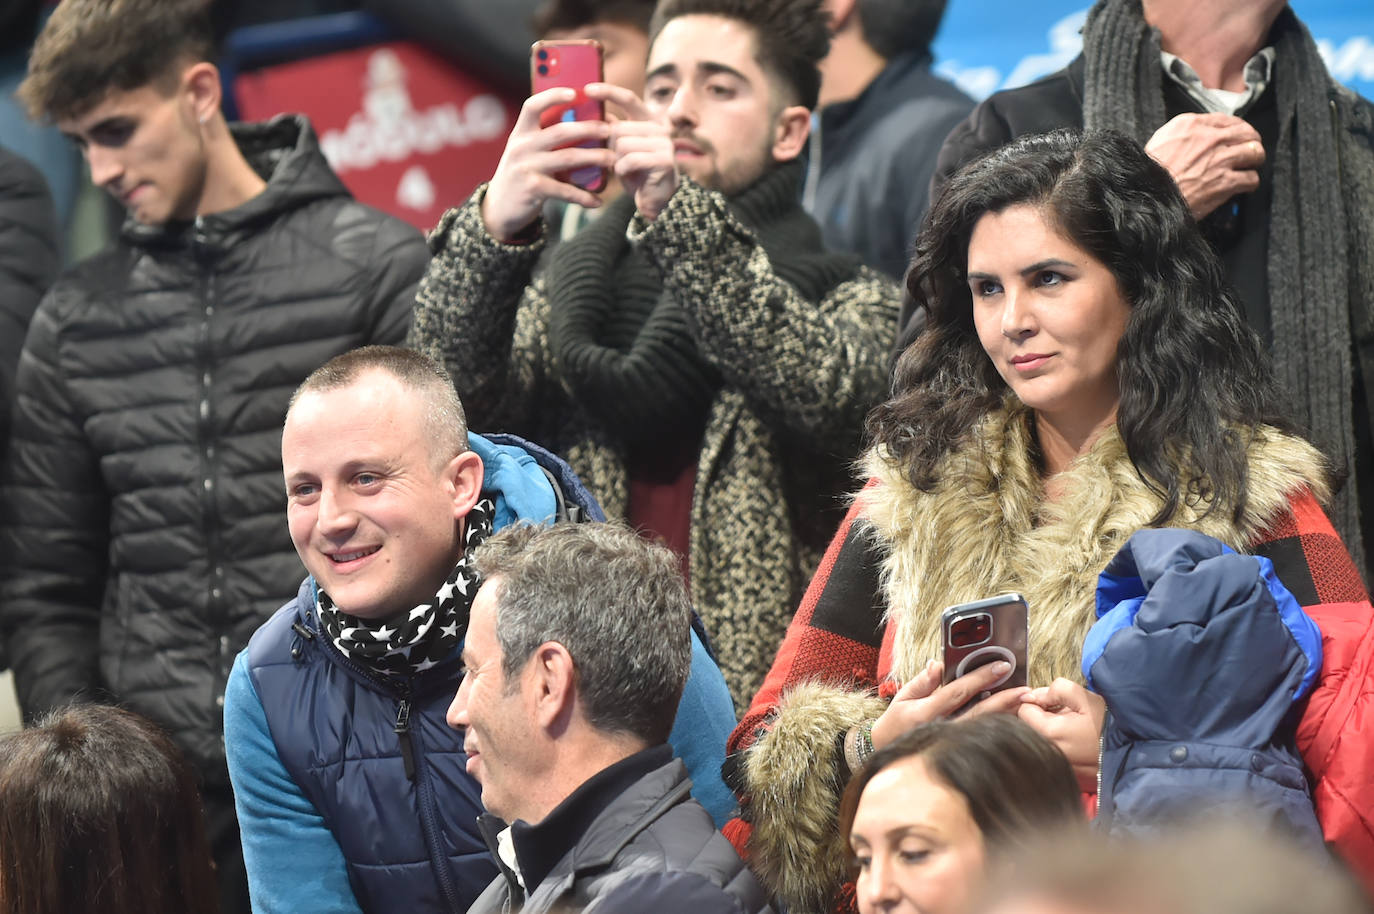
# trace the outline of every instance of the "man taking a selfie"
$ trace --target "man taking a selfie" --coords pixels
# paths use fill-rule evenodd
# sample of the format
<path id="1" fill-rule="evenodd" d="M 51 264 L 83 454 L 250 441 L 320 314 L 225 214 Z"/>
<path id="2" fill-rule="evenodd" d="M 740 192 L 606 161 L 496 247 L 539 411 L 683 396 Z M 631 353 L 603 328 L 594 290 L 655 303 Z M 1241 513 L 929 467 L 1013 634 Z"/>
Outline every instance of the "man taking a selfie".
<path id="1" fill-rule="evenodd" d="M 742 708 L 758 684 L 838 516 L 833 516 L 866 411 L 886 392 L 884 329 L 901 302 L 896 284 L 853 259 L 825 252 L 816 224 L 799 207 L 800 162 L 820 84 L 818 62 L 828 50 L 827 24 L 819 0 L 665 0 L 654 14 L 644 99 L 621 87 L 591 83 L 585 93 L 624 113 L 625 118 L 539 125 L 543 112 L 574 101 L 574 88 L 549 89 L 526 101 L 493 179 L 444 217 L 430 240 L 436 256 L 419 292 L 411 342 L 445 362 L 476 424 L 532 436 L 566 456 L 606 510 L 676 552 L 717 649 L 736 705 Z M 540 212 L 550 199 L 597 209 L 600 198 L 558 177 L 588 167 L 610 170 L 626 190 L 592 225 L 558 248 L 537 280 L 530 274 L 548 240 Z"/>

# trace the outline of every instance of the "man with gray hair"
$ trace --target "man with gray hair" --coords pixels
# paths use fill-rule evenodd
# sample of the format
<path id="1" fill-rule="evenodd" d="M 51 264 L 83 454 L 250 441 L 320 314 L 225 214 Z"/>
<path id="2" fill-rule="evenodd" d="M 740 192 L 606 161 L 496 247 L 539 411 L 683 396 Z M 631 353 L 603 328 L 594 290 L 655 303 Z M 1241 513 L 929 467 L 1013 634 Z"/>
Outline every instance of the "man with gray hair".
<path id="1" fill-rule="evenodd" d="M 498 872 L 478 831 L 479 791 L 444 715 L 463 672 L 461 652 L 480 578 L 472 552 L 489 534 L 512 523 L 601 519 L 600 509 L 565 463 L 537 446 L 508 436 L 471 434 L 448 374 L 425 355 L 394 347 L 367 347 L 338 356 L 311 374 L 292 397 L 282 437 L 288 529 L 309 574 L 295 598 L 259 629 L 234 663 L 225 699 L 225 745 L 238 811 L 253 908 L 259 914 L 304 911 L 446 914 L 465 910 Z M 718 772 L 734 713 L 722 674 L 695 637 L 683 709 L 656 709 L 698 784 L 724 791 Z"/>
<path id="2" fill-rule="evenodd" d="M 768 912 L 766 894 L 690 792 L 687 770 L 665 742 L 689 671 L 691 606 L 674 555 L 619 525 L 591 524 L 537 528 L 518 524 L 490 537 L 477 552 L 476 567 L 484 582 L 473 603 L 463 657 L 467 672 L 448 713 L 449 725 L 463 731 L 468 773 L 478 780 L 487 814 L 478 823 L 502 872 L 470 909 L 469 913 L 564 910 L 684 912 Z"/>

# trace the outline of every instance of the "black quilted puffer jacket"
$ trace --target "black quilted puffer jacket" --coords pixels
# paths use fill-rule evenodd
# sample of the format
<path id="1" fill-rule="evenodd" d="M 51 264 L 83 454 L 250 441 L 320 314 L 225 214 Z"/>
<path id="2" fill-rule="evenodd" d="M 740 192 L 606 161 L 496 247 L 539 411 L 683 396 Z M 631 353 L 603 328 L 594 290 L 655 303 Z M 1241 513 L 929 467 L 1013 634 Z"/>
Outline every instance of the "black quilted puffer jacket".
<path id="1" fill-rule="evenodd" d="M 257 626 L 294 595 L 303 573 L 287 533 L 279 436 L 290 393 L 310 372 L 335 354 L 369 343 L 400 343 L 410 323 L 415 287 L 429 258 L 421 236 L 412 227 L 354 201 L 326 163 L 305 119 L 284 116 L 267 123 L 233 127 L 240 149 L 268 182 L 265 192 L 233 210 L 159 228 L 128 222 L 117 245 L 61 276 L 37 309 L 20 361 L 10 449 L 0 485 L 0 624 L 8 640 L 20 703 L 28 719 L 76 697 L 117 701 L 165 726 L 211 783 L 227 783 L 222 742 L 222 697 L 231 663 Z"/>

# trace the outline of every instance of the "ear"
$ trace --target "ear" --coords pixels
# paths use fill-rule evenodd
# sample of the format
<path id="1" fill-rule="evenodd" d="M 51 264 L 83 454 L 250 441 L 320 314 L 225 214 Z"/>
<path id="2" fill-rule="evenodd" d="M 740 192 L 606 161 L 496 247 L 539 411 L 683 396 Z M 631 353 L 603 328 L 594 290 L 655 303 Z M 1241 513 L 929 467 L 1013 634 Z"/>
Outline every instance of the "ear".
<path id="1" fill-rule="evenodd" d="M 184 72 L 182 78 L 183 91 L 188 102 L 193 116 L 198 123 L 205 124 L 219 112 L 222 96 L 222 90 L 218 68 L 208 62 L 202 61 L 191 65 Z"/>
<path id="2" fill-rule="evenodd" d="M 535 710 L 535 718 L 542 731 L 556 735 L 560 734 L 568 727 L 576 702 L 576 675 L 572 657 L 565 646 L 558 642 L 550 641 L 542 644 L 535 650 L 526 669 L 526 674 L 533 678 Z"/>
<path id="3" fill-rule="evenodd" d="M 782 109 L 778 116 L 772 150 L 773 157 L 776 162 L 786 162 L 795 159 L 804 149 L 811 126 L 811 111 L 804 106 L 794 105 Z"/>
<path id="4" fill-rule="evenodd" d="M 444 482 L 451 499 L 453 515 L 456 520 L 463 520 L 479 499 L 484 479 L 484 468 L 480 456 L 470 449 L 454 457 L 444 468 L 442 472 Z"/>
<path id="5" fill-rule="evenodd" d="M 857 17 L 855 11 L 857 4 L 857 0 L 825 0 L 824 8 L 829 20 L 829 27 L 832 34 L 836 34 L 852 24 L 857 24 Z"/>

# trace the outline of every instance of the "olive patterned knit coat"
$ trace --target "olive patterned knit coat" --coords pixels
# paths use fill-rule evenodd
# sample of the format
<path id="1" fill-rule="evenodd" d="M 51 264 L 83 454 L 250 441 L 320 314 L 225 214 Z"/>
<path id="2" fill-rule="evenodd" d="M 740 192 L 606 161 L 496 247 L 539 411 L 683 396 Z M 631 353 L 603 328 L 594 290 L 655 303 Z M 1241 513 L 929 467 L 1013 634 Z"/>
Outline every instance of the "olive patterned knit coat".
<path id="1" fill-rule="evenodd" d="M 547 269 L 530 279 L 545 244 L 505 245 L 489 236 L 480 218 L 481 187 L 466 204 L 446 214 L 429 239 L 435 257 L 418 295 L 411 344 L 438 358 L 451 371 L 473 429 L 517 432 L 565 456 L 612 518 L 627 516 L 629 481 L 626 455 L 655 435 L 676 436 L 697 452 L 687 557 L 692 598 L 710 631 L 736 707 L 744 707 L 761 681 L 810 576 L 839 518 L 866 411 L 887 395 L 886 357 L 901 297 L 897 284 L 871 269 L 823 252 L 815 225 L 796 208 L 799 166 L 777 168 L 731 200 L 685 179 L 655 222 L 647 223 L 624 198 L 600 218 L 622 212 L 625 227 L 590 238 L 595 226 L 557 248 Z M 601 376 L 602 387 L 578 381 L 583 351 L 558 345 L 559 324 L 581 320 L 569 298 L 564 270 L 582 270 L 589 286 L 604 285 L 614 304 L 588 332 L 601 357 L 609 348 L 624 374 L 622 396 L 588 394 L 615 387 Z M 652 382 L 681 412 L 654 411 L 638 391 Z M 625 311 L 652 312 L 627 334 Z M 631 427 L 637 407 L 654 427 Z M 621 340 L 603 340 L 620 326 Z"/>

